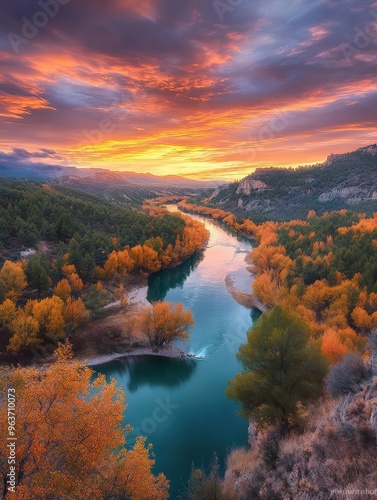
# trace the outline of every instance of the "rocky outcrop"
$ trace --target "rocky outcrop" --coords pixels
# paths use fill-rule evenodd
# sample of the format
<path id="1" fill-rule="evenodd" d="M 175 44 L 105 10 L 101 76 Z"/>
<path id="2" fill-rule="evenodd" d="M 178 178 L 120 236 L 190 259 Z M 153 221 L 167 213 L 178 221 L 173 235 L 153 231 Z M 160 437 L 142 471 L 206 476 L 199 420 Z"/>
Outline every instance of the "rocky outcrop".
<path id="1" fill-rule="evenodd" d="M 236 192 L 238 194 L 244 194 L 249 195 L 254 191 L 262 191 L 266 189 L 267 189 L 267 185 L 263 182 L 261 180 L 250 178 L 252 177 L 248 177 L 240 181 L 240 182 Z"/>
<path id="2" fill-rule="evenodd" d="M 350 187 L 346 187 L 342 188 L 341 187 L 337 187 L 333 189 L 329 192 L 323 193 L 318 197 L 319 201 L 324 202 L 330 201 L 337 197 L 345 199 L 352 199 L 356 197 L 359 199 L 367 199 L 371 198 L 371 194 L 369 194 L 367 190 L 361 189 L 355 186 Z"/>

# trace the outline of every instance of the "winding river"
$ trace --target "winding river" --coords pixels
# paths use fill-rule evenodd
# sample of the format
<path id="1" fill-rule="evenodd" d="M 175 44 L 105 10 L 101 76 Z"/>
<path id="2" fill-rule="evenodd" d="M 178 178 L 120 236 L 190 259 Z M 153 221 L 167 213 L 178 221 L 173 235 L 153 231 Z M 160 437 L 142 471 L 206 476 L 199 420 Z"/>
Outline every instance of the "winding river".
<path id="1" fill-rule="evenodd" d="M 216 222 L 197 216 L 191 216 L 205 224 L 210 233 L 207 247 L 176 268 L 160 272 L 149 279 L 148 301 L 163 300 L 182 303 L 194 313 L 195 326 L 185 347 L 197 359 L 167 359 L 156 356 L 133 357 L 95 367 L 98 371 L 116 379 L 124 388 L 128 405 L 125 421 L 134 427 L 135 432 L 127 441 L 132 444 L 135 434 L 144 435 L 153 444 L 156 457 L 155 472 L 163 471 L 171 482 L 170 498 L 175 499 L 180 489 L 186 484 L 192 466 L 208 466 L 216 452 L 222 467 L 227 453 L 235 446 L 242 446 L 247 441 L 247 422 L 237 415 L 237 405 L 224 396 L 228 381 L 241 369 L 235 355 L 239 346 L 245 340 L 246 334 L 257 314 L 237 303 L 226 290 L 225 278 L 230 275 L 237 290 L 250 292 L 251 274 L 246 270 L 245 255 L 253 248 L 250 241 L 235 234 Z M 177 210 L 173 205 L 170 210 Z"/>

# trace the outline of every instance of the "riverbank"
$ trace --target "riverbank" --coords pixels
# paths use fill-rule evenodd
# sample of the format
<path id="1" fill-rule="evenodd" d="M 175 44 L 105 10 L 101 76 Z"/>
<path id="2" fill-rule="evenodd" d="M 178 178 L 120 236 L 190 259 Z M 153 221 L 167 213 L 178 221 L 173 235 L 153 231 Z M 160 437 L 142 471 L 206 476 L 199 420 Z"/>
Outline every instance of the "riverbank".
<path id="1" fill-rule="evenodd" d="M 256 296 L 252 293 L 248 293 L 243 291 L 238 290 L 235 288 L 235 284 L 230 274 L 225 277 L 225 281 L 226 287 L 228 292 L 236 302 L 245 307 L 251 309 L 256 309 L 263 313 L 268 310 L 267 306 Z"/>
<path id="2" fill-rule="evenodd" d="M 138 282 L 126 287 L 124 295 L 128 300 L 118 300 L 106 305 L 103 309 L 109 313 L 105 317 L 91 321 L 70 338 L 73 347 L 74 360 L 84 362 L 89 366 L 95 366 L 119 359 L 135 356 L 157 356 L 182 359 L 195 357 L 173 344 L 159 349 L 150 345 L 148 340 L 143 333 L 140 327 L 140 320 L 143 312 L 150 304 L 147 298 L 148 288 L 146 280 L 139 280 Z"/>
<path id="3" fill-rule="evenodd" d="M 125 359 L 129 357 L 140 356 L 157 356 L 176 359 L 194 358 L 196 357 L 183 351 L 175 345 L 171 345 L 165 348 L 157 350 L 149 346 L 135 348 L 131 348 L 131 350 L 121 353 L 102 355 L 93 356 L 89 359 L 76 357 L 73 359 L 85 362 L 86 366 L 92 367 L 107 363 L 112 361 Z"/>

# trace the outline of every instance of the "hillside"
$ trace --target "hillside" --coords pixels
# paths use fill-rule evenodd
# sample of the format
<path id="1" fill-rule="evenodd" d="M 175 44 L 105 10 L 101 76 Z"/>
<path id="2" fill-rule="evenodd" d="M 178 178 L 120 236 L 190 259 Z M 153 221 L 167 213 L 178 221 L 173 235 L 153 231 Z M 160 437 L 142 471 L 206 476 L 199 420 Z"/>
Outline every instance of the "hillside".
<path id="1" fill-rule="evenodd" d="M 34 181 L 25 181 L 3 180 L 0 185 L 0 262 L 10 259 L 14 260 L 20 257 L 20 252 L 30 248 L 35 248 L 42 242 L 54 249 L 53 254 L 70 252 L 79 274 L 86 279 L 92 276 L 96 265 L 103 265 L 108 255 L 118 247 L 132 246 L 142 243 L 151 238 L 162 237 L 164 244 L 174 244 L 177 235 L 181 235 L 185 225 L 180 217 L 168 214 L 160 218 L 115 205 L 105 200 L 101 197 L 71 189 L 64 186 L 38 183 Z"/>
<path id="2" fill-rule="evenodd" d="M 145 186 L 138 186 L 122 178 L 119 174 L 107 171 L 96 172 L 86 177 L 81 177 L 77 175 L 68 175 L 59 177 L 51 180 L 52 185 L 57 186 L 63 186 L 69 189 L 77 190 L 104 197 L 107 201 L 129 205 L 142 205 L 143 201 L 148 198 L 154 198 L 157 196 L 174 194 L 167 190 L 160 190 Z"/>
<path id="3" fill-rule="evenodd" d="M 211 206 L 218 207 L 244 217 L 249 216 L 256 220 L 274 219 L 279 220 L 286 220 L 305 216 L 309 210 L 314 209 L 320 214 L 326 211 L 335 210 L 346 208 L 370 212 L 377 208 L 377 144 L 361 148 L 356 151 L 339 155 L 330 155 L 323 164 L 293 169 L 274 168 L 258 169 L 250 175 L 238 182 L 225 185 L 203 195 L 199 195 L 194 201 Z"/>

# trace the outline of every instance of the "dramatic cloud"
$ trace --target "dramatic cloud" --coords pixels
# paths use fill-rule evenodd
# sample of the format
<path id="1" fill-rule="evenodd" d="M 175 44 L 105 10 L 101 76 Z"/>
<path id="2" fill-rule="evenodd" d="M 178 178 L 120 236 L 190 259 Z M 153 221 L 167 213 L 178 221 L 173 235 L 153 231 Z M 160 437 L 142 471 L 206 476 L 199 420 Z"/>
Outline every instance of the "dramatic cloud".
<path id="1" fill-rule="evenodd" d="M 8 154 L 22 156 L 21 151 L 35 151 L 44 162 L 70 163 L 79 166 L 144 171 L 160 174 L 177 173 L 199 177 L 240 177 L 259 165 L 290 165 L 321 161 L 331 152 L 342 152 L 375 142 L 377 93 L 377 2 L 362 0 L 357 1 L 263 0 L 119 0 L 14 0 L 1 8 L 0 25 L 0 148 Z M 48 157 L 49 149 L 59 152 Z"/>

